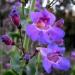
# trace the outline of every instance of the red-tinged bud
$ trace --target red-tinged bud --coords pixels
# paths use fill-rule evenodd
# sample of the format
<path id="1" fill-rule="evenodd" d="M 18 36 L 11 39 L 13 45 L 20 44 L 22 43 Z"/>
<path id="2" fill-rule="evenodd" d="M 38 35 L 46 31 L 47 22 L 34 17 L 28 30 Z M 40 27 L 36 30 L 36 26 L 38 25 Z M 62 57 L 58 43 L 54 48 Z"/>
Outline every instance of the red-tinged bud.
<path id="1" fill-rule="evenodd" d="M 20 24 L 20 17 L 17 15 L 13 15 L 12 18 L 13 23 L 18 27 Z"/>
<path id="2" fill-rule="evenodd" d="M 5 35 L 4 35 L 0 38 L 2 38 L 2 42 L 3 42 L 7 45 L 15 45 L 15 43 L 9 36 Z"/>

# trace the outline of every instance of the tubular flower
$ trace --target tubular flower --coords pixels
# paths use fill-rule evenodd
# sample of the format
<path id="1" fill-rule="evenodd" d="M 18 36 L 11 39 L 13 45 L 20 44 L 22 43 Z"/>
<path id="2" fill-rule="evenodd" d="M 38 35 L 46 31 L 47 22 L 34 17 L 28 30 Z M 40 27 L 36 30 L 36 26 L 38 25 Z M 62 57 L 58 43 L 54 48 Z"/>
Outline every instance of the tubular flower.
<path id="1" fill-rule="evenodd" d="M 7 45 L 14 45 L 16 43 L 7 35 L 2 35 L 1 38 L 2 42 L 3 42 Z"/>
<path id="2" fill-rule="evenodd" d="M 40 50 L 42 57 L 42 63 L 43 67 L 47 73 L 51 73 L 52 69 L 52 68 L 57 69 L 62 71 L 66 71 L 70 69 L 71 66 L 70 63 L 69 59 L 66 58 L 62 56 L 62 54 L 56 50 L 54 52 L 54 49 L 50 50 L 52 49 L 46 48 L 37 48 Z"/>
<path id="3" fill-rule="evenodd" d="M 49 26 L 53 24 L 55 20 L 55 16 L 51 13 L 50 13 L 46 10 L 41 10 L 43 11 L 36 12 L 32 12 L 30 13 L 30 17 L 33 23 L 33 24 L 28 25 L 26 28 L 26 32 L 29 37 L 34 41 L 40 41 L 42 43 L 49 43 L 52 41 L 49 41 L 48 36 L 46 33 L 50 28 Z M 35 35 L 35 33 L 36 33 L 36 34 Z"/>
<path id="4" fill-rule="evenodd" d="M 65 33 L 61 27 L 61 25 L 65 24 L 64 23 L 64 20 L 63 19 L 59 19 L 59 20 L 55 22 L 56 18 L 53 14 L 49 12 L 45 9 L 43 10 L 42 10 L 38 12 L 32 12 L 30 13 L 30 17 L 33 23 L 27 26 L 26 28 L 26 32 L 29 37 L 34 41 L 37 41 L 42 43 L 43 44 L 49 44 L 53 42 L 59 45 L 64 45 L 63 36 L 64 38 Z"/>

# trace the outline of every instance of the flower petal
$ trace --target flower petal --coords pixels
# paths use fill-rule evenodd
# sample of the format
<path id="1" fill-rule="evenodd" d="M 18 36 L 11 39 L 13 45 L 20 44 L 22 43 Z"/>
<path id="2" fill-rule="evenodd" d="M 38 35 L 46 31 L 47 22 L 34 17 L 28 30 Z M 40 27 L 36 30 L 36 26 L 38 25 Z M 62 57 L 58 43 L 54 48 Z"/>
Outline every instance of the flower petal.
<path id="1" fill-rule="evenodd" d="M 63 18 L 59 19 L 58 21 L 56 21 L 54 25 L 57 27 L 62 28 L 64 23 L 64 19 Z"/>
<path id="2" fill-rule="evenodd" d="M 51 43 L 51 39 L 50 41 L 49 38 L 47 34 L 43 31 L 40 31 L 39 34 L 39 42 L 43 44 L 50 44 Z"/>
<path id="3" fill-rule="evenodd" d="M 63 57 L 62 56 L 54 66 L 53 64 L 54 68 L 65 71 L 69 70 L 71 67 L 71 65 L 69 59 Z"/>
<path id="4" fill-rule="evenodd" d="M 44 19 L 45 17 L 49 18 L 48 23 L 46 24 L 50 25 L 54 24 L 54 23 L 56 19 L 55 15 L 47 10 L 45 8 L 42 12 Z"/>
<path id="5" fill-rule="evenodd" d="M 65 51 L 65 47 L 59 47 L 58 45 L 54 44 L 50 45 L 48 45 L 48 49 L 51 49 L 49 50 L 50 52 L 51 53 L 56 52 L 60 52 L 62 55 Z"/>
<path id="6" fill-rule="evenodd" d="M 55 27 L 51 28 L 48 32 L 48 34 L 51 40 L 55 41 L 63 38 L 65 34 L 65 32 L 61 29 L 57 27 Z"/>
<path id="7" fill-rule="evenodd" d="M 34 41 L 36 41 L 37 40 L 39 35 L 38 36 L 39 32 L 34 25 L 28 25 L 26 28 L 26 32 L 29 37 Z"/>
<path id="8" fill-rule="evenodd" d="M 52 64 L 50 63 L 48 59 L 44 58 L 42 61 L 43 68 L 44 68 L 47 73 L 50 73 L 51 71 Z"/>
<path id="9" fill-rule="evenodd" d="M 30 12 L 30 17 L 33 23 L 34 21 L 34 23 L 38 22 L 39 18 L 42 16 L 41 12 Z"/>

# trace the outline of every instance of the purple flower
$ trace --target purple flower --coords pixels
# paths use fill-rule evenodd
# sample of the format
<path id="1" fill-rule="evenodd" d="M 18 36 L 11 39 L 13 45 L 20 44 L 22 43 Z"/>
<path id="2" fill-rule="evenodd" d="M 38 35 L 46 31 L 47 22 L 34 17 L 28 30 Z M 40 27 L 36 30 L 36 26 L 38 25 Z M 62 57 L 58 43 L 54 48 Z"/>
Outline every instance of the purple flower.
<path id="1" fill-rule="evenodd" d="M 1 37 L 2 41 L 3 42 L 7 45 L 14 45 L 15 43 L 7 34 L 6 35 L 2 35 Z"/>
<path id="2" fill-rule="evenodd" d="M 70 63 L 69 59 L 66 58 L 62 56 L 62 55 L 59 50 L 59 53 L 58 50 L 56 50 L 52 49 L 52 50 L 48 48 L 36 48 L 40 50 L 42 57 L 42 63 L 43 67 L 47 73 L 50 73 L 52 70 L 52 68 L 60 70 L 65 71 L 69 70 L 71 66 Z"/>
<path id="3" fill-rule="evenodd" d="M 63 30 L 62 28 L 61 30 L 61 28 L 57 26 L 59 22 L 60 25 L 64 23 L 64 21 L 65 20 L 61 19 L 56 22 L 55 23 L 56 18 L 53 14 L 49 12 L 45 9 L 43 10 L 42 10 L 38 12 L 32 12 L 30 13 L 30 17 L 33 23 L 33 24 L 28 25 L 26 28 L 26 32 L 29 37 L 34 41 L 37 41 L 43 44 L 49 44 L 53 42 L 59 44 L 59 45 L 63 45 L 62 38 L 64 37 L 65 33 Z"/>
<path id="4" fill-rule="evenodd" d="M 30 13 L 30 17 L 33 23 L 33 24 L 28 25 L 26 29 L 26 32 L 29 37 L 34 41 L 38 41 L 45 44 L 46 43 L 51 43 L 51 41 L 50 41 L 48 36 L 46 32 L 51 28 L 49 26 L 53 24 L 55 21 L 55 17 L 52 13 L 48 12 L 45 8 L 44 10 L 42 10 L 38 12 L 32 12 Z M 36 34 L 35 35 L 35 33 L 36 33 Z"/>

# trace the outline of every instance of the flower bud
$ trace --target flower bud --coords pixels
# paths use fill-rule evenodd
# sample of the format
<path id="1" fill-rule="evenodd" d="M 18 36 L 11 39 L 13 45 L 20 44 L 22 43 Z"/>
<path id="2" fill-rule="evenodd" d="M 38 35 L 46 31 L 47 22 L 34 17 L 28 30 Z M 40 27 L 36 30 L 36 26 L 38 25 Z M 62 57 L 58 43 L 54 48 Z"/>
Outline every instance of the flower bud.
<path id="1" fill-rule="evenodd" d="M 4 35 L 1 37 L 2 41 L 3 42 L 7 45 L 14 45 L 15 43 L 8 35 Z"/>
<path id="2" fill-rule="evenodd" d="M 17 7 L 15 6 L 13 6 L 10 13 L 10 17 L 15 26 L 17 26 L 17 28 L 20 24 L 20 15 L 19 17 L 20 13 Z"/>
<path id="3" fill-rule="evenodd" d="M 14 15 L 11 17 L 14 24 L 18 27 L 20 24 L 20 17 L 18 15 Z"/>

